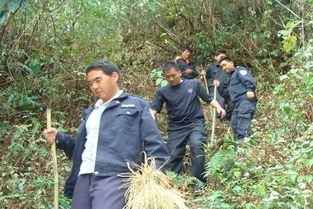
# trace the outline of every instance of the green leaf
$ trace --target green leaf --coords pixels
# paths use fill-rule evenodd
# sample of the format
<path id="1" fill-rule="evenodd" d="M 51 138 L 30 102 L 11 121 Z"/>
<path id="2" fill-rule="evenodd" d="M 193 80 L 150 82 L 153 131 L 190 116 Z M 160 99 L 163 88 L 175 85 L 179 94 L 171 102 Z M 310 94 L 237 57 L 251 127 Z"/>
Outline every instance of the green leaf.
<path id="1" fill-rule="evenodd" d="M 8 17 L 8 13 L 6 11 L 2 11 L 0 14 L 0 25 L 4 23 L 7 19 Z"/>
<path id="2" fill-rule="evenodd" d="M 165 86 L 169 83 L 165 80 L 163 80 L 161 84 L 161 87 Z"/>
<path id="3" fill-rule="evenodd" d="M 297 41 L 297 37 L 294 35 L 291 36 L 287 38 L 283 41 L 283 47 L 285 51 L 286 52 L 288 53 L 294 49 L 295 49 Z"/>
<path id="4" fill-rule="evenodd" d="M 240 178 L 241 176 L 241 172 L 240 171 L 236 171 L 235 170 L 234 175 L 236 178 Z"/>
<path id="5" fill-rule="evenodd" d="M 299 70 L 297 69 L 291 69 L 289 72 L 293 74 L 297 74 Z"/>
<path id="6" fill-rule="evenodd" d="M 17 65 L 23 68 L 28 72 L 31 73 L 32 71 L 32 69 L 26 65 L 23 64 L 19 62 L 17 62 Z"/>
<path id="7" fill-rule="evenodd" d="M 29 66 L 23 64 L 19 62 L 17 62 L 17 65 L 23 68 L 29 73 L 32 75 L 34 75 L 40 72 L 40 64 L 37 59 L 35 59 L 31 61 L 29 65 Z"/>
<path id="8" fill-rule="evenodd" d="M 279 79 L 281 80 L 284 80 L 289 78 L 288 75 L 282 75 L 282 77 L 281 75 Z"/>
<path id="9" fill-rule="evenodd" d="M 292 182 L 295 182 L 296 178 L 300 175 L 295 171 L 291 170 L 286 170 L 288 171 L 283 172 L 288 175 Z"/>
<path id="10" fill-rule="evenodd" d="M 2 12 L 2 8 L 3 9 L 6 2 L 6 0 L 1 0 L 0 3 L 0 12 Z"/>
<path id="11" fill-rule="evenodd" d="M 261 185 L 257 185 L 255 189 L 256 193 L 260 196 L 265 196 L 266 195 L 266 191 L 265 187 Z"/>
<path id="12" fill-rule="evenodd" d="M 38 60 L 39 59 L 35 59 L 31 61 L 29 65 L 30 69 L 32 70 L 32 74 L 36 74 L 40 72 L 41 66 Z"/>
<path id="13" fill-rule="evenodd" d="M 23 6 L 29 2 L 29 0 L 21 0 L 20 2 L 20 6 Z"/>
<path id="14" fill-rule="evenodd" d="M 286 26 L 286 29 L 291 31 L 297 26 L 302 23 L 300 22 L 302 21 L 296 21 L 294 22 L 288 22 Z"/>
<path id="15" fill-rule="evenodd" d="M 313 61 L 310 61 L 306 63 L 302 66 L 306 69 L 309 69 L 313 67 Z"/>
<path id="16" fill-rule="evenodd" d="M 223 191 L 214 191 L 216 192 L 212 192 L 214 193 L 208 197 L 208 200 L 214 200 L 218 198 L 218 197 L 222 197 L 224 195 Z"/>
<path id="17" fill-rule="evenodd" d="M 307 183 L 307 184 L 311 184 L 313 180 L 313 176 L 311 175 L 307 175 L 306 177 L 305 175 L 305 179 Z"/>
<path id="18" fill-rule="evenodd" d="M 8 10 L 11 12 L 14 12 L 19 8 L 20 4 L 20 0 L 10 0 L 7 5 L 8 6 Z"/>
<path id="19" fill-rule="evenodd" d="M 158 78 L 156 81 L 156 85 L 159 86 L 163 80 L 164 79 Z"/>

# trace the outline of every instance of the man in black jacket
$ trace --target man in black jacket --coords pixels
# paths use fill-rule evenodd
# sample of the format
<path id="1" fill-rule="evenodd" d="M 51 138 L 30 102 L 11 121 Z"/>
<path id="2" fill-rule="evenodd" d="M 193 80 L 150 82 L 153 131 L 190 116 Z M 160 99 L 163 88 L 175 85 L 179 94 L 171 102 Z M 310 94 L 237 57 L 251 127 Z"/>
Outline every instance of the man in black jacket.
<path id="1" fill-rule="evenodd" d="M 182 51 L 181 56 L 177 56 L 175 59 L 176 62 L 180 71 L 182 72 L 182 77 L 186 79 L 192 79 L 198 76 L 199 74 L 199 72 L 195 65 L 190 59 L 193 54 L 193 50 L 191 48 L 187 47 L 185 48 L 183 48 Z"/>
<path id="2" fill-rule="evenodd" d="M 224 50 L 217 50 L 214 55 L 214 62 L 208 65 L 204 74 L 206 78 L 209 91 L 209 95 L 212 96 L 214 95 L 214 86 L 217 86 L 217 93 L 216 98 L 221 107 L 225 108 L 226 112 L 226 116 L 224 119 L 230 120 L 231 115 L 232 113 L 233 105 L 223 97 L 221 96 L 221 92 L 222 84 L 228 81 L 228 80 L 230 76 L 228 73 L 224 72 L 222 68 L 220 67 L 219 62 L 222 58 L 226 57 L 226 51 Z"/>
<path id="3" fill-rule="evenodd" d="M 86 68 L 87 82 L 93 94 L 97 96 L 98 100 L 94 106 L 84 111 L 82 121 L 76 137 L 61 133 L 54 128 L 49 129 L 44 131 L 44 135 L 49 144 L 56 142 L 57 147 L 64 150 L 67 155 L 73 159 L 73 164 L 70 177 L 66 180 L 64 192 L 66 196 L 71 198 L 73 196 L 72 209 L 122 209 L 125 205 L 124 193 L 126 189 L 121 187 L 123 184 L 123 179 L 118 174 L 129 172 L 128 165 L 132 163 L 140 164 L 142 157 L 142 152 L 145 151 L 149 157 L 154 157 L 159 164 L 165 162 L 169 156 L 166 148 L 150 110 L 149 104 L 145 100 L 138 97 L 129 95 L 120 90 L 118 80 L 120 76 L 118 68 L 110 62 L 106 61 L 97 61 Z"/>

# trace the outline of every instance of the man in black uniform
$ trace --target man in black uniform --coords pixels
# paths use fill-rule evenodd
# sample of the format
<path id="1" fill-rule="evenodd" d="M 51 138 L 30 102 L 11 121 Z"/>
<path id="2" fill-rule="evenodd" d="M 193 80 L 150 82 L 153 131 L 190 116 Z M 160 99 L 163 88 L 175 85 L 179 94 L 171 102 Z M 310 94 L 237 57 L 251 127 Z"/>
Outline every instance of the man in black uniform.
<path id="1" fill-rule="evenodd" d="M 183 48 L 182 51 L 181 56 L 177 56 L 175 59 L 176 62 L 180 71 L 182 72 L 182 77 L 186 79 L 192 79 L 198 76 L 199 75 L 199 71 L 197 69 L 195 64 L 190 61 L 190 59 L 193 53 L 193 51 L 191 48 L 187 47 L 185 48 Z"/>
<path id="2" fill-rule="evenodd" d="M 228 84 L 223 86 L 222 91 L 222 95 L 229 98 L 234 105 L 234 109 L 231 118 L 231 122 L 234 134 L 237 140 L 242 140 L 246 137 L 250 135 L 250 127 L 253 116 L 256 108 L 257 100 L 255 93 L 256 86 L 256 82 L 250 73 L 245 67 L 239 66 L 235 67 L 234 63 L 229 57 L 224 57 L 219 63 L 225 72 L 230 74 L 230 78 Z"/>
<path id="3" fill-rule="evenodd" d="M 209 95 L 212 96 L 214 95 L 214 86 L 217 86 L 217 94 L 216 98 L 221 107 L 225 108 L 226 112 L 226 117 L 223 119 L 227 119 L 230 120 L 231 115 L 233 107 L 225 98 L 221 96 L 222 84 L 222 83 L 227 82 L 230 76 L 229 74 L 224 72 L 222 68 L 219 66 L 219 62 L 222 58 L 226 57 L 226 51 L 224 50 L 217 50 L 214 55 L 214 63 L 208 65 L 206 69 L 205 74 L 209 91 Z"/>
<path id="4" fill-rule="evenodd" d="M 169 119 L 168 129 L 169 135 L 167 145 L 170 155 L 170 162 L 167 168 L 176 173 L 181 174 L 183 170 L 183 159 L 187 142 L 188 140 L 191 152 L 191 176 L 197 177 L 199 180 L 204 181 L 203 173 L 204 169 L 205 155 L 203 147 L 204 143 L 207 141 L 207 137 L 204 125 L 204 116 L 198 96 L 207 103 L 216 108 L 217 112 L 218 112 L 225 116 L 225 112 L 215 100 L 207 94 L 205 90 L 197 80 L 189 80 L 181 78 L 181 72 L 176 64 L 172 62 L 167 62 L 162 68 L 165 78 L 170 83 L 166 86 L 158 89 L 151 105 L 152 113 L 155 114 L 161 111 L 165 102 Z"/>

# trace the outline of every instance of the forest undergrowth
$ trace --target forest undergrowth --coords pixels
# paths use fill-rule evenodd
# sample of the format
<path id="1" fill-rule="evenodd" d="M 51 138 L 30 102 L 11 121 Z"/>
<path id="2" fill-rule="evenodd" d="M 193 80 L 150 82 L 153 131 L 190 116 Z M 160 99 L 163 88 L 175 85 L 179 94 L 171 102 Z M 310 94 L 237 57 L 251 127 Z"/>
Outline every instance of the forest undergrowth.
<path id="1" fill-rule="evenodd" d="M 217 144 L 206 144 L 206 183 L 201 183 L 187 175 L 179 176 L 168 172 L 174 186 L 184 193 L 188 207 L 194 209 L 224 208 L 229 209 L 274 209 L 278 208 L 311 209 L 313 204 L 313 39 L 313 0 L 247 0 L 229 1 L 225 0 L 199 1 L 187 0 L 167 1 L 115 0 L 109 1 L 87 0 L 82 1 L 54 0 L 37 1 L 31 0 L 4 1 L 0 2 L 0 184 L 0 208 L 11 209 L 53 208 L 53 176 L 50 150 L 41 133 L 46 126 L 45 110 L 49 105 L 52 109 L 52 126 L 65 133 L 75 134 L 80 120 L 82 110 L 90 106 L 95 100 L 88 90 L 85 80 L 84 67 L 94 61 L 100 59 L 110 59 L 122 69 L 121 85 L 127 92 L 140 95 L 151 102 L 157 88 L 165 83 L 159 68 L 165 62 L 179 54 L 180 48 L 188 45 L 195 49 L 194 61 L 202 67 L 211 62 L 213 51 L 223 48 L 238 64 L 249 68 L 257 81 L 257 95 L 259 100 L 255 117 L 252 124 L 252 136 L 240 143 L 234 142 L 230 126 L 217 121 L 216 134 Z M 60 194 L 62 194 L 64 182 L 70 171 L 71 160 L 67 159 L 62 151 L 57 151 L 60 182 Z M 157 122 L 162 135 L 167 139 L 167 118 L 164 112 L 157 116 Z M 209 107 L 204 105 L 208 135 L 211 131 L 211 119 Z M 190 189 L 192 183 L 197 183 L 202 189 L 201 195 L 195 196 Z M 60 208 L 70 208 L 70 201 L 61 195 L 60 200 Z M 188 175 L 190 161 L 186 157 L 185 170 Z"/>

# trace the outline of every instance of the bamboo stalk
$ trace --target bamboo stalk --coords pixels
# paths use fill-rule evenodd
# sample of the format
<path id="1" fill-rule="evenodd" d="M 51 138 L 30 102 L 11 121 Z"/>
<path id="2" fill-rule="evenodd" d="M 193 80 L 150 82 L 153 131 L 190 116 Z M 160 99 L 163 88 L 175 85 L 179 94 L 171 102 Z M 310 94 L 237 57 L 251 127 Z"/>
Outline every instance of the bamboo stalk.
<path id="1" fill-rule="evenodd" d="M 54 181 L 54 209 L 58 209 L 59 198 L 59 194 L 58 183 L 59 185 L 58 176 L 57 160 L 56 155 L 56 143 L 53 143 L 51 146 L 51 153 L 53 161 L 53 165 Z M 49 108 L 47 108 L 47 127 L 48 129 L 51 128 L 51 109 Z"/>
<path id="2" fill-rule="evenodd" d="M 206 78 L 204 74 L 203 76 L 203 80 L 204 80 L 207 93 L 208 95 L 209 93 L 209 91 Z M 213 118 L 213 112 L 214 112 L 212 107 L 210 105 L 210 113 Z"/>
<path id="3" fill-rule="evenodd" d="M 212 127 L 211 138 L 211 142 L 212 144 L 216 144 L 215 134 L 216 118 L 216 111 L 213 111 L 212 122 Z M 217 92 L 217 87 L 218 86 L 214 85 L 214 99 L 216 102 Z"/>

